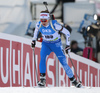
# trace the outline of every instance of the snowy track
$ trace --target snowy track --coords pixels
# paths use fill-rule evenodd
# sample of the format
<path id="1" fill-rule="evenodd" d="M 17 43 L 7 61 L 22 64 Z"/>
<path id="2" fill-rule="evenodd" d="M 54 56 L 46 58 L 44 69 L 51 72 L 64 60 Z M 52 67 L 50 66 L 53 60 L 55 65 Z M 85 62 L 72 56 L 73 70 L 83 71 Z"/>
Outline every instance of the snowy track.
<path id="1" fill-rule="evenodd" d="M 25 87 L 8 87 L 6 88 L 0 88 L 0 92 L 3 93 L 100 93 L 100 88 L 99 87 L 85 88 L 81 88 L 81 89 L 73 87 L 53 87 L 47 88 L 49 87 L 45 88 L 39 88 Z"/>

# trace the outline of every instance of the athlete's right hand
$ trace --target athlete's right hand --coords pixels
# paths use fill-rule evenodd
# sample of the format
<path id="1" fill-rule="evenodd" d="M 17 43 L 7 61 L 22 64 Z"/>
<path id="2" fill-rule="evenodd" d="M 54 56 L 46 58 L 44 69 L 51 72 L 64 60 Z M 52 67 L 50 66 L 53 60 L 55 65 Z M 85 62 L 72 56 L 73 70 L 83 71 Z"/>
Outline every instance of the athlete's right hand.
<path id="1" fill-rule="evenodd" d="M 65 50 L 67 54 L 70 53 L 70 46 L 66 45 L 66 46 Z"/>
<path id="2" fill-rule="evenodd" d="M 31 44 L 31 48 L 33 48 L 34 50 L 36 43 L 36 41 L 34 40 L 32 40 Z"/>

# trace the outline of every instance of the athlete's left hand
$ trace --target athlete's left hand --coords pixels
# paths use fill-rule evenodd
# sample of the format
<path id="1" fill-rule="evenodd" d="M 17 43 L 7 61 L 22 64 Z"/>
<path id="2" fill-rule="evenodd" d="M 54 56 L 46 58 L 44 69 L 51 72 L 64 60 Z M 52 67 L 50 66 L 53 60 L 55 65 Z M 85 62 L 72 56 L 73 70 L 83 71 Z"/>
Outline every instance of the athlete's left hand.
<path id="1" fill-rule="evenodd" d="M 66 46 L 65 50 L 67 54 L 70 52 L 70 46 L 66 45 Z"/>

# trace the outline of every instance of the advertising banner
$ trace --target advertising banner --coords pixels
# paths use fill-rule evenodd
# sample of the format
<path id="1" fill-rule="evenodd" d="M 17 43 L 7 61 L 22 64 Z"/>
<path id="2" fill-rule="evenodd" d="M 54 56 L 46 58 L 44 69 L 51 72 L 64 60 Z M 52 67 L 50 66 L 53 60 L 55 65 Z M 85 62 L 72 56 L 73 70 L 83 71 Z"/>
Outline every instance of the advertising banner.
<path id="1" fill-rule="evenodd" d="M 40 58 L 41 44 L 40 42 L 36 42 L 35 55 L 34 55 L 33 49 L 32 49 L 30 45 L 32 40 L 16 36 L 0 33 L 0 87 L 23 87 L 21 86 L 28 87 L 32 87 L 37 86 L 37 81 L 36 70 L 37 68 L 38 76 L 38 81 L 39 79 L 39 73 L 40 75 L 39 69 L 39 65 L 41 57 Z M 68 64 L 71 68 L 76 78 L 78 79 L 76 73 L 77 72 L 81 81 L 84 86 L 99 87 L 100 87 L 100 64 L 96 63 L 91 60 L 84 58 L 73 53 L 69 53 L 70 57 L 70 59 L 67 54 L 66 55 L 66 59 Z M 58 59 L 57 61 L 56 55 L 52 52 L 48 57 L 46 63 L 46 86 L 50 87 L 59 86 L 64 86 L 69 87 L 72 85 L 62 66 L 59 61 Z M 74 69 L 70 60 L 71 57 L 71 59 L 74 65 L 75 69 Z M 35 67 L 35 63 L 36 61 L 36 69 Z M 33 57 L 35 56 L 35 58 Z M 35 61 L 33 60 L 35 59 Z M 76 72 L 75 71 L 76 68 Z"/>

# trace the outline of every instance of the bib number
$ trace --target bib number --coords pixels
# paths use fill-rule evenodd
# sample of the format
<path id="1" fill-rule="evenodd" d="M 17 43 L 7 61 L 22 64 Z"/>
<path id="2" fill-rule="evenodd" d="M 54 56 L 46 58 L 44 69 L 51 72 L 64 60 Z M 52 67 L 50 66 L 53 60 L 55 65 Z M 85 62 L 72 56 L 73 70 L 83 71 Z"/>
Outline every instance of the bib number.
<path id="1" fill-rule="evenodd" d="M 53 35 L 45 35 L 45 38 L 50 39 L 54 38 L 53 37 Z"/>

